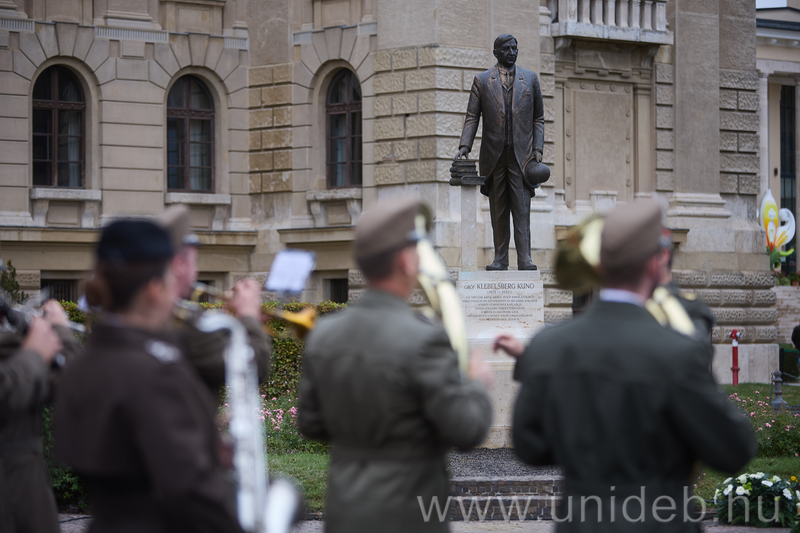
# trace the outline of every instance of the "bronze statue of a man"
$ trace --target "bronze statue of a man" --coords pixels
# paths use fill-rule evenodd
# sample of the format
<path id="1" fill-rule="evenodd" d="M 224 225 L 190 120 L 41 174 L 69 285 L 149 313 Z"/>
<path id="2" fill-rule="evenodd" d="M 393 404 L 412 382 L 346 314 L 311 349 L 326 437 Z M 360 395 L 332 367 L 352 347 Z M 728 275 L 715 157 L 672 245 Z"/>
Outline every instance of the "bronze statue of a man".
<path id="1" fill-rule="evenodd" d="M 479 161 L 481 175 L 487 177 L 486 184 L 481 187 L 481 193 L 489 197 L 495 250 L 494 260 L 485 270 L 507 270 L 509 262 L 510 219 L 512 215 L 519 270 L 536 270 L 530 255 L 530 203 L 536 187 L 549 177 L 549 169 L 541 164 L 544 134 L 543 102 L 538 77 L 534 72 L 515 66 L 518 52 L 516 39 L 512 35 L 502 34 L 495 40 L 493 52 L 498 61 L 494 67 L 476 76 L 473 83 L 458 153 L 454 159 L 465 157 L 471 150 L 478 126 L 479 118 L 483 113 L 483 130 Z"/>

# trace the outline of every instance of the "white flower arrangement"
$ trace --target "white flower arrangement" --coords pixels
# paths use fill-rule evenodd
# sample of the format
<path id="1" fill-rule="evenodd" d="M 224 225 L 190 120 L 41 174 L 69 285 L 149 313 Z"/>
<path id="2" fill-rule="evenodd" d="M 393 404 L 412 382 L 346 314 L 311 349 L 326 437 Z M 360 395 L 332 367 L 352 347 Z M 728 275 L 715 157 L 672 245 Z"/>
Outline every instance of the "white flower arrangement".
<path id="1" fill-rule="evenodd" d="M 775 475 L 769 475 L 763 472 L 754 472 L 727 479 L 719 485 L 715 491 L 713 501 L 717 508 L 717 520 L 721 523 L 751 526 L 794 527 L 800 532 L 800 493 L 797 476 L 787 480 Z M 773 520 L 776 507 L 778 510 L 777 521 Z"/>

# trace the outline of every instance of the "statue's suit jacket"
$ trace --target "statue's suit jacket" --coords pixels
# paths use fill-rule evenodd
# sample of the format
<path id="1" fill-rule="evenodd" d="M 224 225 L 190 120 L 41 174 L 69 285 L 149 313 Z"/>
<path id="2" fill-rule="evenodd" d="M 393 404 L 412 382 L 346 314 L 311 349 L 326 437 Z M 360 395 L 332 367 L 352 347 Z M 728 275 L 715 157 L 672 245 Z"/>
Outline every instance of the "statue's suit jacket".
<path id="1" fill-rule="evenodd" d="M 506 114 L 502 83 L 497 65 L 474 77 L 460 144 L 471 149 L 477 132 L 480 115 L 484 115 L 482 138 L 479 160 L 480 175 L 488 178 L 486 184 L 480 190 L 486 196 L 491 186 L 491 177 L 505 146 Z M 520 168 L 524 169 L 526 163 L 535 156 L 535 150 L 543 151 L 544 130 L 543 99 L 537 75 L 531 71 L 516 65 L 512 106 L 514 151 Z"/>

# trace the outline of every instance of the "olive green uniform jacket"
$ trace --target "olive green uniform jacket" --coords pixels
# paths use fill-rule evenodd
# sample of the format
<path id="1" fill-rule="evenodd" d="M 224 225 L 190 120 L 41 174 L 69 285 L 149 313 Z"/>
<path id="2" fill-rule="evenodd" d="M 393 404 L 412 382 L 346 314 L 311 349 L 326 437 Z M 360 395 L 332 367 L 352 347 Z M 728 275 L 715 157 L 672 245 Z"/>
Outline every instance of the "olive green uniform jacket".
<path id="1" fill-rule="evenodd" d="M 214 396 L 218 395 L 221 387 L 225 382 L 224 351 L 230 335 L 226 329 L 209 332 L 200 331 L 194 324 L 204 310 L 198 307 L 187 320 L 175 320 L 175 326 L 180 338 L 178 342 L 188 362 L 197 369 L 200 376 Z M 241 317 L 240 321 L 247 331 L 257 366 L 259 382 L 265 381 L 269 375 L 271 348 L 271 340 L 264 330 L 260 322 L 253 317 Z"/>
<path id="2" fill-rule="evenodd" d="M 298 412 L 298 427 L 307 437 L 329 441 L 332 445 L 326 507 L 326 531 L 333 533 L 446 532 L 448 523 L 439 521 L 435 511 L 427 523 L 423 519 L 422 506 L 427 513 L 435 497 L 444 509 L 449 491 L 444 452 L 452 446 L 464 449 L 479 445 L 486 436 L 491 419 L 491 407 L 488 395 L 481 383 L 463 381 L 459 373 L 457 358 L 443 329 L 418 316 L 406 302 L 386 292 L 370 290 L 348 309 L 322 320 L 309 336 L 304 357 Z"/>
<path id="3" fill-rule="evenodd" d="M 0 531 L 12 531 L 18 533 L 58 533 L 59 528 L 56 503 L 52 490 L 52 485 L 42 449 L 42 430 L 41 409 L 51 401 L 60 372 L 51 368 L 37 352 L 20 349 L 23 338 L 13 333 L 0 333 Z M 63 344 L 62 354 L 68 362 L 78 353 L 80 347 L 71 329 L 55 325 L 55 330 Z"/>
<path id="4" fill-rule="evenodd" d="M 59 460 L 70 466 L 87 481 L 94 506 L 92 533 L 116 532 L 159 533 L 182 531 L 197 533 L 240 533 L 231 496 L 218 455 L 219 436 L 214 417 L 216 402 L 194 369 L 186 362 L 176 344 L 176 336 L 171 333 L 159 333 L 118 326 L 107 321 L 94 327 L 83 355 L 67 367 L 57 393 L 55 421 L 55 441 Z"/>
<path id="5" fill-rule="evenodd" d="M 691 494 L 693 465 L 699 460 L 716 469 L 732 473 L 743 467 L 757 451 L 750 424 L 718 389 L 701 352 L 711 346 L 683 336 L 659 325 L 646 310 L 633 304 L 598 301 L 575 320 L 544 330 L 534 337 L 518 364 L 517 377 L 522 381 L 514 412 L 513 433 L 515 447 L 520 458 L 533 465 L 558 464 L 564 469 L 565 497 L 572 496 L 572 520 L 558 525 L 559 532 L 634 531 L 699 532 L 698 525 L 684 520 L 683 503 Z M 645 490 L 645 523 L 626 521 L 622 509 L 627 496 L 639 496 Z M 656 516 L 664 520 L 674 513 L 674 519 L 660 524 L 650 512 L 658 496 L 670 496 L 676 504 L 674 511 L 662 511 Z M 641 515 L 638 500 L 630 500 L 626 510 L 629 517 L 636 519 Z M 581 497 L 597 496 L 602 502 L 602 517 L 598 517 L 596 500 L 588 500 L 582 513 Z M 568 500 L 558 513 L 559 520 L 568 517 Z M 613 508 L 615 523 L 610 523 Z M 656 505 L 668 505 L 666 499 Z"/>

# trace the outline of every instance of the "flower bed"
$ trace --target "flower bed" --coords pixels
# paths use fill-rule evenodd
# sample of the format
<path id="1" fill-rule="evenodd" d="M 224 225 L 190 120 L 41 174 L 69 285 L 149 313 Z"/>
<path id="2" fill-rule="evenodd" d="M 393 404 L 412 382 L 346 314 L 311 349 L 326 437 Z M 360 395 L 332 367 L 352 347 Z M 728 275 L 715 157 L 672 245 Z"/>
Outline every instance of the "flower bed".
<path id="1" fill-rule="evenodd" d="M 761 392 L 755 391 L 756 398 L 740 397 L 737 392 L 729 396 L 729 400 L 736 404 L 745 417 L 750 420 L 757 439 L 759 457 L 784 457 L 789 456 L 800 457 L 800 432 L 798 428 L 800 424 L 800 415 L 796 414 L 776 412 L 769 404 L 771 399 L 765 394 L 763 400 L 758 398 Z"/>

